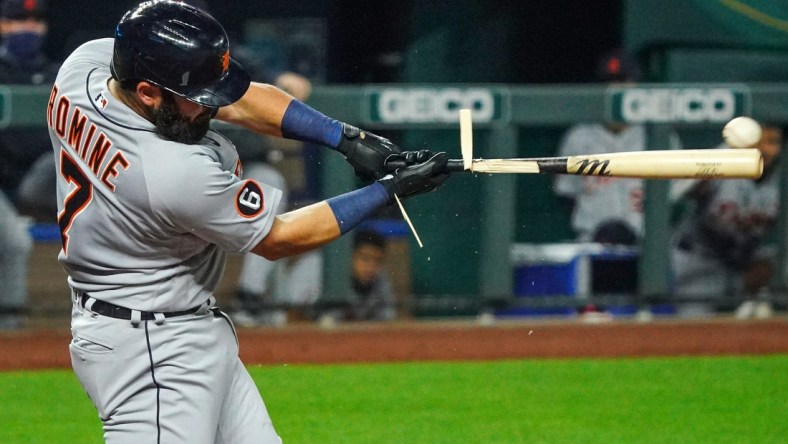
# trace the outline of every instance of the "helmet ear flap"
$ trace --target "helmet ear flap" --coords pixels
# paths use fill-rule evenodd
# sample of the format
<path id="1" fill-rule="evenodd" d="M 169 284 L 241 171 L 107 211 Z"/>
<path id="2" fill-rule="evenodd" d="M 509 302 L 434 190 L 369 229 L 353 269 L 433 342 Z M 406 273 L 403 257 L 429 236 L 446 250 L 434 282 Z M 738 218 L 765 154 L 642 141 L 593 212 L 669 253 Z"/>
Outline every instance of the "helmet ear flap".
<path id="1" fill-rule="evenodd" d="M 178 1 L 163 0 L 142 3 L 125 14 L 116 27 L 114 51 L 110 67 L 113 77 L 122 83 L 128 80 L 145 80 L 155 84 L 166 90 L 199 104 L 210 107 L 225 106 L 238 100 L 249 87 L 250 77 L 230 55 L 229 39 L 224 29 L 215 18 L 204 11 Z"/>

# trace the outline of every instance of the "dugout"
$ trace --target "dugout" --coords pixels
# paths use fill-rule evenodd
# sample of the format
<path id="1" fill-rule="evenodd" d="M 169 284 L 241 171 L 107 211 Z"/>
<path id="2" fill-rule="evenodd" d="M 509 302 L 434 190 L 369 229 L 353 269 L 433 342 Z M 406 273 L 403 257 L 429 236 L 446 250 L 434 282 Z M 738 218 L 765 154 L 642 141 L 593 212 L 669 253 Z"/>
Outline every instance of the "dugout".
<path id="1" fill-rule="evenodd" d="M 571 124 L 589 120 L 619 119 L 612 104 L 624 94 L 594 85 L 512 85 L 513 79 L 545 81 L 566 66 L 535 64 L 528 51 L 553 51 L 545 45 L 531 45 L 526 52 L 516 36 L 547 40 L 552 33 L 582 33 L 569 24 L 588 20 L 582 7 L 556 8 L 557 16 L 524 2 L 503 2 L 487 9 L 482 3 L 453 4 L 451 21 L 446 19 L 444 6 L 417 1 L 411 17 L 415 37 L 406 51 L 402 85 L 330 86 L 317 85 L 309 103 L 331 115 L 396 138 L 404 147 L 443 150 L 459 155 L 459 137 L 452 102 L 478 104 L 474 135 L 477 155 L 484 157 L 552 156 L 563 131 Z M 608 22 L 590 22 L 583 31 L 607 34 L 608 41 L 618 41 L 618 23 L 626 47 L 638 54 L 653 84 L 640 85 L 647 90 L 666 90 L 676 102 L 687 95 L 729 94 L 736 106 L 733 112 L 788 122 L 786 74 L 786 4 L 767 0 L 709 2 L 704 0 L 672 0 L 657 2 L 630 0 L 622 2 L 622 16 L 611 15 Z M 570 240 L 569 211 L 553 198 L 550 177 L 529 175 L 477 177 L 456 174 L 442 191 L 405 203 L 426 245 L 421 250 L 410 237 L 399 235 L 403 254 L 410 256 L 409 278 L 419 306 L 418 315 L 474 313 L 486 300 L 507 299 L 514 291 L 509 249 L 515 243 L 543 244 Z M 647 269 L 638 285 L 645 294 L 662 294 L 666 288 L 666 184 L 656 181 L 648 187 L 647 236 L 641 269 Z M 686 148 L 705 148 L 717 145 L 724 118 L 677 113 L 669 118 L 653 114 L 648 122 L 654 148 L 663 148 L 668 126 L 677 129 Z M 0 86 L 0 126 L 43 128 L 41 113 L 49 93 L 46 87 Z M 334 195 L 356 187 L 353 177 L 346 177 L 347 165 L 335 156 L 321 158 L 324 196 Z M 326 276 L 347 275 L 350 242 L 341 240 L 327 248 Z M 788 285 L 785 244 L 788 222 L 783 214 L 780 225 L 781 268 L 778 278 L 782 287 Z M 326 281 L 327 297 L 341 297 L 346 291 L 342 280 Z M 298 12 L 327 9 L 326 2 L 301 7 Z M 592 47 L 586 46 L 584 66 L 593 63 Z M 467 29 L 474 29 L 476 38 L 468 38 Z M 52 254 L 51 266 L 61 272 Z"/>
<path id="2" fill-rule="evenodd" d="M 560 137 L 568 126 L 581 121 L 623 119 L 618 106 L 628 92 L 595 85 L 515 85 L 508 83 L 470 83 L 510 78 L 528 59 L 523 56 L 506 65 L 507 50 L 518 47 L 511 40 L 488 42 L 468 37 L 464 29 L 475 29 L 480 35 L 515 26 L 510 15 L 522 2 L 504 2 L 502 12 L 479 22 L 478 5 L 457 4 L 451 24 L 442 19 L 442 8 L 421 2 L 413 14 L 426 24 L 423 31 L 407 50 L 402 84 L 351 86 L 316 86 L 310 104 L 330 115 L 391 136 L 410 149 L 427 147 L 460 155 L 456 108 L 469 104 L 478 109 L 474 124 L 476 154 L 481 157 L 553 156 Z M 664 149 L 669 126 L 679 131 L 685 148 L 709 148 L 719 143 L 719 131 L 727 118 L 746 113 L 758 119 L 788 122 L 786 74 L 785 4 L 766 0 L 711 2 L 701 0 L 654 2 L 623 1 L 623 38 L 625 45 L 639 55 L 652 83 L 638 86 L 648 94 L 663 94 L 676 104 L 692 96 L 708 99 L 713 94 L 725 95 L 733 105 L 732 113 L 709 116 L 700 111 L 640 116 L 648 124 L 652 148 Z M 513 295 L 513 275 L 508 251 L 514 243 L 544 244 L 570 239 L 569 212 L 553 198 L 550 176 L 504 175 L 481 177 L 455 175 L 442 191 L 405 203 L 426 246 L 422 250 L 408 237 L 410 277 L 419 315 L 473 313 L 487 300 L 503 300 Z M 666 183 L 652 180 L 647 186 L 647 229 L 639 288 L 646 294 L 665 294 L 667 287 Z M 40 115 L 49 93 L 48 87 L 0 87 L 0 126 L 44 128 Z M 322 156 L 323 195 L 332 196 L 356 187 L 355 179 L 338 156 Z M 326 276 L 348 275 L 350 242 L 343 239 L 327 248 Z M 782 288 L 788 286 L 785 246 L 788 221 L 783 214 L 779 225 L 781 266 L 777 277 Z M 340 298 L 347 292 L 342 279 L 326 281 L 326 298 Z M 526 65 L 530 71 L 546 80 L 556 67 Z M 554 21 L 535 16 L 526 18 L 530 27 Z"/>
<path id="3" fill-rule="evenodd" d="M 332 116 L 378 132 L 400 134 L 403 147 L 444 150 L 459 158 L 459 131 L 455 108 L 469 105 L 474 108 L 474 144 L 476 157 L 493 158 L 553 156 L 562 130 L 574 123 L 589 120 L 634 118 L 619 107 L 633 91 L 652 97 L 724 97 L 733 106 L 724 112 L 708 114 L 687 109 L 666 116 L 656 111 L 636 117 L 648 126 L 650 148 L 665 149 L 670 127 L 714 135 L 715 139 L 695 145 L 685 143 L 685 148 L 715 147 L 723 124 L 736 115 L 750 115 L 757 119 L 788 122 L 788 86 L 781 83 L 696 83 L 692 84 L 643 84 L 629 90 L 595 85 L 510 86 L 504 85 L 413 85 L 323 86 L 316 88 L 310 104 Z M 549 243 L 571 239 L 568 210 L 559 205 L 551 190 L 550 175 L 503 175 L 455 174 L 441 191 L 410 200 L 405 205 L 426 247 L 420 249 L 410 237 L 410 279 L 415 300 L 414 313 L 424 316 L 475 313 L 486 301 L 505 300 L 513 294 L 513 271 L 509 250 L 514 243 Z M 639 286 L 643 296 L 668 294 L 668 240 L 667 181 L 651 180 L 646 183 L 646 235 L 642 245 Z M 23 87 L 0 87 L 0 126 L 45 127 L 38 117 L 47 104 L 48 87 Z M 321 159 L 323 195 L 330 196 L 351 190 L 358 185 L 342 157 L 324 150 Z M 349 237 L 325 247 L 325 276 L 348 276 L 351 246 Z M 788 224 L 784 207 L 778 227 L 780 265 L 777 278 L 780 289 L 788 288 L 788 268 L 786 264 L 786 235 Z M 340 298 L 347 293 L 346 280 L 326 279 L 324 296 L 328 298 Z M 56 255 L 52 255 L 48 268 L 57 268 Z M 788 185 L 784 174 L 783 193 Z"/>
<path id="4" fill-rule="evenodd" d="M 513 86 L 494 85 L 372 85 L 361 88 L 327 87 L 316 92 L 311 104 L 331 114 L 377 131 L 403 131 L 403 146 L 444 150 L 459 157 L 459 134 L 455 108 L 471 105 L 475 110 L 475 156 L 489 158 L 554 156 L 559 136 L 565 128 L 576 122 L 600 120 L 637 121 L 647 125 L 650 149 L 667 149 L 670 127 L 691 135 L 684 148 L 710 148 L 719 144 L 722 125 L 738 114 L 773 121 L 788 121 L 788 114 L 781 104 L 788 99 L 788 86 L 777 83 L 704 83 L 672 84 L 643 84 L 630 88 L 610 88 L 598 85 Z M 458 174 L 439 192 L 407 202 L 407 208 L 426 246 L 422 249 L 411 242 L 413 289 L 417 300 L 427 301 L 420 312 L 425 315 L 460 313 L 477 309 L 486 300 L 506 299 L 513 294 L 513 278 L 509 252 L 514 243 L 547 243 L 569 239 L 568 215 L 553 196 L 549 175 L 482 175 Z M 669 210 L 667 201 L 668 181 L 652 180 L 646 182 L 646 235 L 642 246 L 638 287 L 643 296 L 663 297 L 669 294 Z M 330 196 L 353 188 L 355 179 L 345 176 L 343 160 L 328 155 L 324 160 L 324 192 Z M 344 240 L 329 248 L 335 259 L 327 261 L 328 273 L 340 273 L 348 243 Z M 781 266 L 778 279 L 783 288 L 787 280 L 785 261 L 785 216 L 779 225 Z M 639 114 L 625 108 L 634 95 L 642 99 Z M 326 282 L 327 296 L 343 294 L 343 290 Z M 445 297 L 455 303 L 436 303 L 436 311 L 429 308 L 432 303 Z M 675 105 L 665 109 L 665 101 Z"/>

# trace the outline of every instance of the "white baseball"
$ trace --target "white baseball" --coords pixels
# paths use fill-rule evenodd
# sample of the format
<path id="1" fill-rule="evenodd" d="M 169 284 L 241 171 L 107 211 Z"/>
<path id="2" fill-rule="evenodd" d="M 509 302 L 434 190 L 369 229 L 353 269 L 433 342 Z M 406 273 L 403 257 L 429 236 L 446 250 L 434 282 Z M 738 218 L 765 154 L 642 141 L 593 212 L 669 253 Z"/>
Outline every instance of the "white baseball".
<path id="1" fill-rule="evenodd" d="M 733 119 L 726 124 L 722 132 L 723 137 L 727 145 L 733 148 L 752 148 L 760 141 L 762 132 L 761 127 L 757 121 L 749 117 L 741 116 Z"/>

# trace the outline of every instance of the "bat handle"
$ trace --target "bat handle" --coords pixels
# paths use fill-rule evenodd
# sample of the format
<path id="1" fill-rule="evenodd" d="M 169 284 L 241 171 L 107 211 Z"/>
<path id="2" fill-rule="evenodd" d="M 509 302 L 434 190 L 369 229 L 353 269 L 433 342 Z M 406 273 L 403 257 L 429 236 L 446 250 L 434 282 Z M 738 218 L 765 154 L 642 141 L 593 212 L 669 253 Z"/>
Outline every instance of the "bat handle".
<path id="1" fill-rule="evenodd" d="M 445 171 L 450 173 L 455 172 L 461 172 L 465 170 L 464 165 L 462 159 L 449 159 L 446 166 Z M 403 168 L 408 166 L 406 162 L 402 161 L 387 161 L 385 165 L 386 170 L 393 172 L 400 168 Z"/>
<path id="2" fill-rule="evenodd" d="M 446 172 L 461 172 L 465 171 L 463 159 L 449 159 L 446 166 Z"/>

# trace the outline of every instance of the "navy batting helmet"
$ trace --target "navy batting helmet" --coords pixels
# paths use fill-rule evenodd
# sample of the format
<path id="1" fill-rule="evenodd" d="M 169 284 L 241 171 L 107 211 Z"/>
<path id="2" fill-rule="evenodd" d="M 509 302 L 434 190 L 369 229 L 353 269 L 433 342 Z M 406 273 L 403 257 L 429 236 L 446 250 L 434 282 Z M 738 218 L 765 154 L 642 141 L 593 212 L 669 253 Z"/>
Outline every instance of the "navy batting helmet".
<path id="1" fill-rule="evenodd" d="M 218 107 L 228 105 L 240 99 L 249 87 L 250 77 L 238 62 L 230 57 L 228 36 L 218 21 L 202 10 L 181 2 L 165 0 L 155 0 L 142 3 L 126 13 L 117 26 L 115 34 L 114 51 L 111 67 L 113 77 L 120 81 L 137 80 L 147 81 L 196 103 L 210 107 Z"/>

